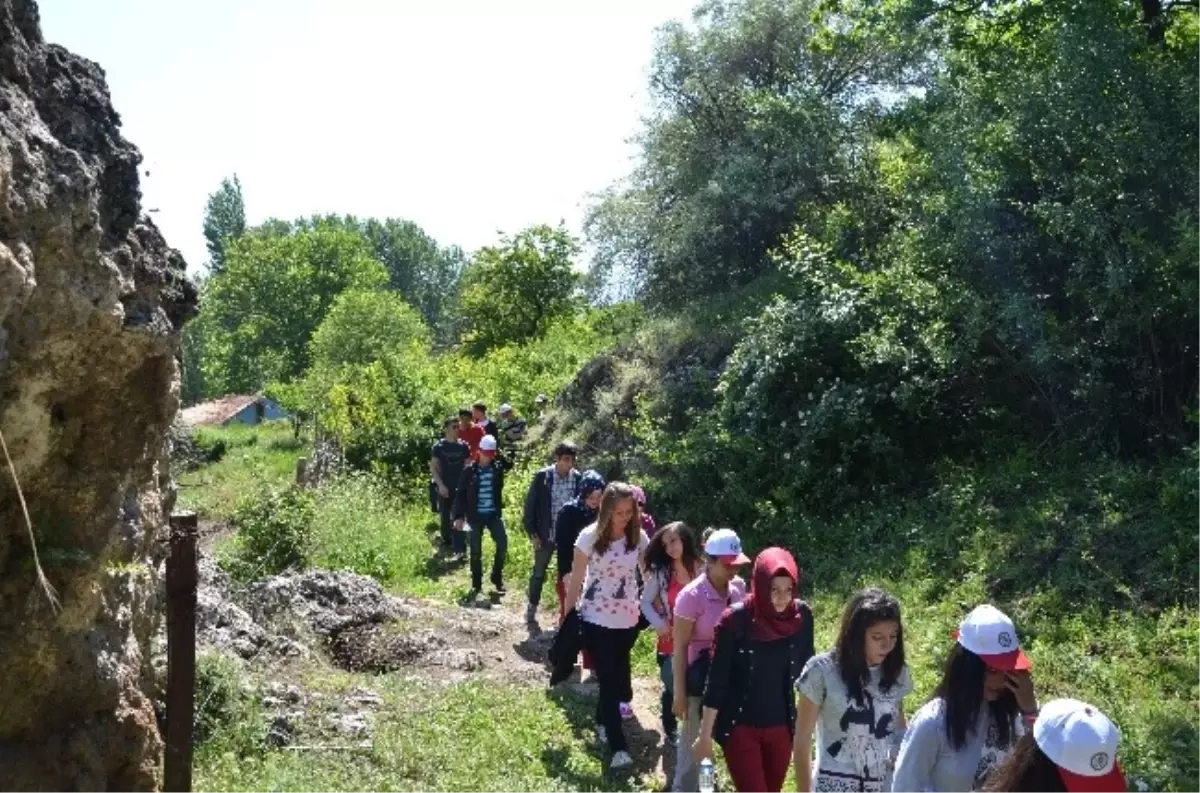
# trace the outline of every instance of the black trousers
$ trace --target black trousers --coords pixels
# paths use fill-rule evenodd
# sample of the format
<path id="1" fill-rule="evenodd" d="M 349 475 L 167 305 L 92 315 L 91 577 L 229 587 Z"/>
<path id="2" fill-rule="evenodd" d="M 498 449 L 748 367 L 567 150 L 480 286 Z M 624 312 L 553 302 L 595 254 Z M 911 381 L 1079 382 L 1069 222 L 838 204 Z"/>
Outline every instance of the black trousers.
<path id="1" fill-rule="evenodd" d="M 505 523 L 498 514 L 488 516 L 477 516 L 478 525 L 472 523 L 469 537 L 470 559 L 470 569 L 473 588 L 477 590 L 482 589 L 483 547 L 483 532 L 485 527 L 490 534 L 495 545 L 495 551 L 491 572 L 491 580 L 493 584 L 500 585 L 507 552 L 507 537 Z"/>
<path id="2" fill-rule="evenodd" d="M 613 752 L 628 750 L 620 712 L 620 703 L 631 689 L 631 652 L 638 635 L 636 626 L 624 629 L 607 628 L 584 621 L 584 643 L 591 656 L 595 674 L 599 683 L 599 696 L 595 716 L 596 723 L 605 728 L 610 746 Z"/>
<path id="3" fill-rule="evenodd" d="M 466 553 L 466 532 L 455 531 L 453 527 L 453 521 L 451 513 L 455 497 L 455 493 L 452 489 L 448 498 L 439 498 L 441 537 L 443 547 L 452 549 L 453 553 Z"/>

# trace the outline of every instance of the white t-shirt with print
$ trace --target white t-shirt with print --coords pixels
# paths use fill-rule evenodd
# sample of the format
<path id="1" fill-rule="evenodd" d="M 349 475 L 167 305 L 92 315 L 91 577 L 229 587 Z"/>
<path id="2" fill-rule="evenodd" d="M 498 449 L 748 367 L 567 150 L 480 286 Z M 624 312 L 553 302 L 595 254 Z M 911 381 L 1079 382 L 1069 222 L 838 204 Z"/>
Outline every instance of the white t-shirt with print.
<path id="1" fill-rule="evenodd" d="M 890 746 L 902 716 L 902 699 L 913 690 L 912 677 L 906 665 L 895 682 L 886 693 L 880 689 L 881 667 L 870 667 L 870 680 L 863 688 L 863 700 L 853 701 L 831 653 L 826 652 L 811 657 L 795 684 L 797 690 L 820 707 L 817 723 L 818 762 L 814 769 L 814 790 L 860 790 L 857 781 L 849 787 L 842 786 L 853 778 L 861 779 L 867 789 L 886 789 L 890 770 Z"/>
<path id="2" fill-rule="evenodd" d="M 613 542 L 601 557 L 592 552 L 598 532 L 598 525 L 594 523 L 581 531 L 574 548 L 588 554 L 589 560 L 583 593 L 579 601 L 578 612 L 584 621 L 607 628 L 621 629 L 635 627 L 640 619 L 640 599 L 635 571 L 641 554 L 649 544 L 645 533 L 641 533 L 637 549 L 628 550 L 625 538 Z"/>

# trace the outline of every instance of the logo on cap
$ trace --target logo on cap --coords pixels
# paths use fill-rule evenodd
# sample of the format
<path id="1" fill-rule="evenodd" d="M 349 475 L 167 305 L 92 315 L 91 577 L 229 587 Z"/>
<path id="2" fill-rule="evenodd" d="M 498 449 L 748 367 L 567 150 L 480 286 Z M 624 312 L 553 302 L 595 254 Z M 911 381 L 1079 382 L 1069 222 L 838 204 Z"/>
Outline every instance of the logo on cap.
<path id="1" fill-rule="evenodd" d="M 1091 767 L 1098 772 L 1103 770 L 1108 764 L 1109 758 L 1107 753 L 1103 752 L 1097 752 L 1091 756 L 1090 761 Z"/>
<path id="2" fill-rule="evenodd" d="M 730 543 L 730 554 L 740 554 L 741 552 L 740 541 L 737 539 L 733 539 Z"/>
<path id="3" fill-rule="evenodd" d="M 1000 646 L 1007 648 L 1011 646 L 1013 642 L 1011 635 L 1006 630 L 998 634 L 997 640 Z"/>

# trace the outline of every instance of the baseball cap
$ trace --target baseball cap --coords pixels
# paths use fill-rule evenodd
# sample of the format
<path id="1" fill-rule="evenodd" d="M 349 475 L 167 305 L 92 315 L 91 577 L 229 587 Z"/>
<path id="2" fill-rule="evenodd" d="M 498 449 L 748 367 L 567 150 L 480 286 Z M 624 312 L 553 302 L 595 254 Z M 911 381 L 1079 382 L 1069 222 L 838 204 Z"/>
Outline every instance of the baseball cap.
<path id="1" fill-rule="evenodd" d="M 1121 733 L 1110 719 L 1098 709 L 1081 701 L 1063 698 L 1054 700 L 1042 707 L 1033 728 L 1034 738 L 1039 748 L 1058 768 L 1060 776 L 1067 791 L 1095 791 L 1099 793 L 1127 790 L 1123 773 L 1116 759 L 1116 752 Z"/>
<path id="2" fill-rule="evenodd" d="M 479 444 L 479 450 L 482 452 L 495 452 L 497 449 L 497 442 L 495 437 L 490 435 L 485 435 L 481 440 Z"/>
<path id="3" fill-rule="evenodd" d="M 507 403 L 501 404 L 498 409 L 498 411 L 501 415 L 512 412 L 512 406 Z"/>
<path id="4" fill-rule="evenodd" d="M 711 557 L 719 558 L 722 562 L 732 565 L 747 564 L 751 561 L 742 551 L 740 539 L 733 529 L 718 529 L 711 534 L 705 544 L 705 552 Z"/>
<path id="5" fill-rule="evenodd" d="M 1014 624 L 1010 618 L 994 606 L 986 604 L 975 608 L 964 618 L 955 634 L 956 641 L 966 649 L 981 657 L 988 666 L 999 671 L 1018 671 L 1032 669 L 1032 663 L 1020 647 Z"/>

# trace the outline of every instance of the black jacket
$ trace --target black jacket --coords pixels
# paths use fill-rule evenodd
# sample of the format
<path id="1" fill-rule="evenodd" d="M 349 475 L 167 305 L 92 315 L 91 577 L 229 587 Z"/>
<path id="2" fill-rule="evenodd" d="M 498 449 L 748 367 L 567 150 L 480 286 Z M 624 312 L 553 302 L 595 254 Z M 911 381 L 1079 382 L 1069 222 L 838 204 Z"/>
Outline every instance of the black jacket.
<path id="1" fill-rule="evenodd" d="M 523 522 L 526 533 L 537 537 L 544 542 L 549 542 L 552 521 L 551 508 L 551 489 L 553 466 L 549 466 L 537 471 L 531 483 L 524 503 Z M 572 498 L 577 497 L 583 474 L 573 468 L 569 475 L 573 484 Z"/>
<path id="2" fill-rule="evenodd" d="M 703 706 L 719 710 L 712 738 L 720 745 L 724 745 L 737 724 L 739 715 L 744 707 L 754 670 L 756 651 L 765 643 L 749 635 L 750 614 L 743 608 L 744 604 L 736 604 L 726 611 L 716 628 L 713 653 L 703 699 Z M 790 669 L 787 679 L 780 681 L 780 695 L 786 701 L 789 728 L 794 737 L 796 717 L 796 698 L 793 688 L 805 665 L 814 653 L 813 621 L 810 607 L 801 599 L 796 604 L 804 618 L 801 628 L 789 639 Z"/>
<path id="3" fill-rule="evenodd" d="M 573 609 L 566 617 L 562 625 L 555 636 L 550 652 L 549 657 L 552 667 L 552 671 L 549 685 L 554 686 L 571 676 L 579 653 L 583 646 L 583 622 L 578 613 L 577 609 Z"/>
<path id="4" fill-rule="evenodd" d="M 476 473 L 478 469 L 478 463 L 472 463 L 465 468 L 456 489 L 452 516 L 453 520 L 464 519 L 471 525 L 476 525 L 478 516 L 477 509 L 478 491 Z M 504 467 L 499 461 L 494 461 L 491 466 L 495 469 L 494 490 L 494 497 L 496 505 L 496 515 L 501 517 L 503 507 Z"/>
<path id="5" fill-rule="evenodd" d="M 575 544 L 582 530 L 595 521 L 597 516 L 596 512 L 573 501 L 567 503 L 560 512 L 558 518 L 555 541 L 557 553 L 558 571 L 560 576 L 570 575 L 573 564 Z"/>

